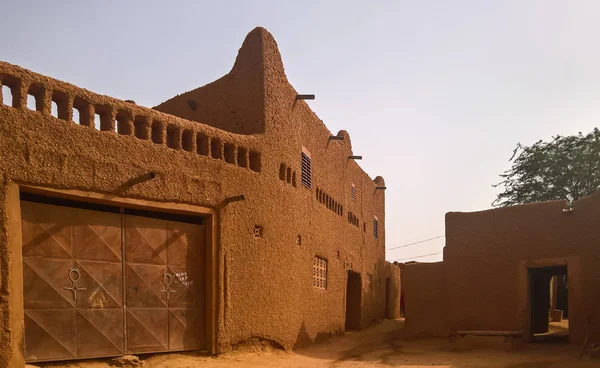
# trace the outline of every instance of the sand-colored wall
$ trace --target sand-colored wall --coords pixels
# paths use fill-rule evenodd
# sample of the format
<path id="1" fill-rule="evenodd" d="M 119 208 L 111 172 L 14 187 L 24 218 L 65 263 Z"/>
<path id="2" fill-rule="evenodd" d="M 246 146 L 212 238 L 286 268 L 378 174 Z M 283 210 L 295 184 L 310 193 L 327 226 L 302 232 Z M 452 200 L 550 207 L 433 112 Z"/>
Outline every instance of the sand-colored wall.
<path id="1" fill-rule="evenodd" d="M 569 314 L 570 340 L 575 343 L 582 343 L 586 337 L 587 319 L 591 320 L 590 339 L 600 341 L 600 254 L 597 249 L 600 239 L 600 193 L 575 202 L 573 211 L 563 212 L 567 205 L 562 201 L 529 204 L 474 213 L 447 213 L 446 218 L 446 244 L 444 261 L 447 265 L 447 282 L 449 313 L 449 322 L 453 330 L 476 329 L 496 330 L 501 329 L 528 331 L 530 314 L 527 267 L 567 265 L 569 282 Z"/>
<path id="2" fill-rule="evenodd" d="M 408 336 L 414 337 L 427 336 L 443 337 L 448 335 L 446 320 L 447 305 L 446 284 L 446 266 L 444 262 L 439 262 L 435 263 L 415 263 L 404 265 L 402 272 L 402 284 L 405 300 L 405 307 L 406 329 Z"/>
<path id="3" fill-rule="evenodd" d="M 403 268 L 402 280 L 407 306 L 407 326 L 418 332 L 426 331 L 429 335 L 452 334 L 459 330 L 481 330 L 524 331 L 526 340 L 531 338 L 531 316 L 529 268 L 556 266 L 567 266 L 569 291 L 569 336 L 572 343 L 583 343 L 589 333 L 589 342 L 600 342 L 600 254 L 598 250 L 600 239 L 600 193 L 576 201 L 572 211 L 566 211 L 567 203 L 563 201 L 536 203 L 471 213 L 450 212 L 446 216 L 446 246 L 444 250 L 444 261 L 434 266 L 425 264 L 407 265 Z M 441 266 L 445 269 L 443 290 L 446 294 L 443 299 L 434 298 L 427 282 L 432 278 L 439 281 Z M 429 311 L 444 305 L 446 319 L 438 319 L 438 311 Z M 410 305 L 421 303 L 421 312 L 414 315 Z"/>
<path id="4" fill-rule="evenodd" d="M 221 103 L 223 96 L 206 86 L 196 111 L 204 111 L 197 119 L 215 119 L 203 125 L 177 116 L 185 115 L 175 107 L 171 115 L 100 95 L 0 61 L 0 81 L 15 91 L 14 107 L 0 105 L 0 171 L 5 185 L 16 184 L 105 194 L 106 201 L 115 196 L 166 203 L 185 204 L 216 208 L 225 198 L 243 194 L 246 201 L 232 203 L 217 212 L 218 279 L 217 290 L 216 352 L 226 351 L 233 345 L 253 337 L 270 340 L 286 348 L 314 340 L 320 335 L 336 333 L 344 329 L 346 280 L 348 270 L 372 275 L 372 291 L 363 292 L 363 325 L 382 318 L 385 312 L 385 278 L 395 276 L 395 271 L 385 260 L 385 234 L 384 191 L 375 188 L 385 185 L 381 176 L 373 180 L 348 156 L 352 152 L 349 134 L 343 131 L 344 141 L 329 141 L 330 132 L 304 102 L 295 100 L 296 93 L 287 80 L 275 41 L 265 29 L 258 28 L 248 35 L 235 63 L 236 79 L 251 95 L 240 119 L 232 119 L 244 129 L 228 127 Z M 328 259 L 328 285 L 325 291 L 312 287 L 312 266 L 315 255 Z M 312 156 L 312 189 L 302 187 L 300 159 L 303 146 Z M 90 118 L 82 125 L 71 122 L 74 105 L 84 117 L 98 111 L 105 115 L 102 130 L 95 130 Z M 150 171 L 156 172 L 156 178 L 119 193 L 119 186 L 132 178 Z M 325 193 L 343 207 L 341 216 L 323 204 L 317 193 Z M 28 91 L 38 96 L 38 111 L 28 110 L 25 102 Z M 11 259 L 3 254 L 0 273 L 3 284 L 10 274 L 7 264 Z M 278 176 L 282 165 L 296 176 L 296 185 Z M 50 103 L 53 98 L 60 101 L 59 119 L 50 115 Z M 6 252 L 10 244 L 3 231 L 0 235 L 0 252 Z M 0 227 L 7 227 L 6 202 L 3 198 L 0 211 L 3 215 Z M 3 323 L 10 318 L 11 310 L 3 305 L 0 317 Z M 373 237 L 373 216 L 379 219 L 379 239 Z M 263 226 L 263 238 L 254 239 L 254 225 Z M 2 302 L 11 298 L 11 288 L 2 287 Z M 348 210 L 359 219 L 359 227 L 348 222 Z M 356 200 L 350 197 L 352 183 L 356 185 Z M 5 328 L 2 345 L 12 336 Z M 235 100 L 246 98 L 237 90 Z M 1 349 L 3 359 L 9 350 Z"/>

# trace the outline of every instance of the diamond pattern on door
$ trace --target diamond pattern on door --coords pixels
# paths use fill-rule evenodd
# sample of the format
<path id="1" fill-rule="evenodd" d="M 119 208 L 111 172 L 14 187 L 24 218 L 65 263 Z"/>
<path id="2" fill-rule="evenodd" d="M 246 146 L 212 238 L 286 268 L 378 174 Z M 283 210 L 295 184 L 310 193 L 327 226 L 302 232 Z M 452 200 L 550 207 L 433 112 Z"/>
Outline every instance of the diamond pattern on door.
<path id="1" fill-rule="evenodd" d="M 143 353 L 202 349 L 206 346 L 205 331 L 205 269 L 204 226 L 160 219 L 21 201 L 25 321 L 25 357 L 28 362 L 32 362 L 118 356 L 127 353 Z"/>
<path id="2" fill-rule="evenodd" d="M 204 327 L 205 309 L 204 282 L 205 278 L 204 257 L 204 236 L 203 227 L 199 225 L 157 219 L 125 215 L 125 262 L 127 290 L 127 353 L 136 353 L 198 349 L 205 346 Z"/>
<path id="3" fill-rule="evenodd" d="M 119 214 L 93 211 L 22 201 L 23 267 L 25 319 L 25 356 L 27 361 L 47 361 L 91 357 L 118 356 L 124 353 L 123 342 L 122 264 L 121 257 L 121 219 Z"/>

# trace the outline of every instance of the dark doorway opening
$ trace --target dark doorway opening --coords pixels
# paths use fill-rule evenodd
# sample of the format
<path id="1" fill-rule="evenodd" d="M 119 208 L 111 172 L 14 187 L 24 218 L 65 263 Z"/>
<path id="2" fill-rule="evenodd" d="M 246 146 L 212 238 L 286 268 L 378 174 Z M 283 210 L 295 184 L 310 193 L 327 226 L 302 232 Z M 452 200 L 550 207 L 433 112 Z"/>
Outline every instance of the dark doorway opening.
<path id="1" fill-rule="evenodd" d="M 346 295 L 346 311 L 345 330 L 347 331 L 360 329 L 361 310 L 361 291 L 362 281 L 360 273 L 349 271 L 348 273 Z"/>
<path id="2" fill-rule="evenodd" d="M 569 343 L 568 306 L 568 289 L 567 266 L 552 266 L 554 267 L 534 268 L 529 268 L 531 311 L 531 327 L 532 341 L 542 343 Z"/>

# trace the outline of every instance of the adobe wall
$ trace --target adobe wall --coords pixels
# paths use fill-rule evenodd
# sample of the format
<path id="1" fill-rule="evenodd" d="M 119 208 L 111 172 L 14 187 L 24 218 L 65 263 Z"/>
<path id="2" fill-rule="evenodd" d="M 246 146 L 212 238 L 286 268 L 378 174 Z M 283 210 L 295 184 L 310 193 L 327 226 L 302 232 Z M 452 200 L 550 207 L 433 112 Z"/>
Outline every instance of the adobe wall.
<path id="1" fill-rule="evenodd" d="M 591 341 L 600 341 L 600 254 L 597 249 L 600 236 L 600 193 L 575 202 L 573 211 L 563 212 L 567 203 L 560 201 L 530 204 L 472 213 L 447 213 L 446 218 L 446 246 L 444 256 L 446 272 L 448 303 L 448 322 L 452 331 L 461 330 L 529 330 L 528 267 L 535 267 L 567 264 L 568 269 L 569 287 L 569 314 L 570 342 L 582 343 L 586 337 L 587 319 L 591 319 L 590 332 Z"/>
<path id="2" fill-rule="evenodd" d="M 216 208 L 228 197 L 243 194 L 247 200 L 230 204 L 217 212 L 218 229 L 217 352 L 226 351 L 233 345 L 254 337 L 270 340 L 286 349 L 344 329 L 346 280 L 348 269 L 373 276 L 369 292 L 363 284 L 363 326 L 385 316 L 385 277 L 396 279 L 396 272 L 385 260 L 385 234 L 384 191 L 375 187 L 386 185 L 381 177 L 372 180 L 349 156 L 352 152 L 349 134 L 341 132 L 345 141 L 329 141 L 331 133 L 303 101 L 296 101 L 294 89 L 287 81 L 274 39 L 266 30 L 259 28 L 249 34 L 236 60 L 237 81 L 252 91 L 252 97 L 264 94 L 264 98 L 249 97 L 241 119 L 231 119 L 237 124 L 249 124 L 247 130 L 228 127 L 220 93 L 201 93 L 199 119 L 212 118 L 211 126 L 94 93 L 0 61 L 0 81 L 14 90 L 13 107 L 0 105 L 0 171 L 5 183 L 104 193 L 107 199 L 121 197 Z M 312 267 L 315 254 L 328 260 L 327 291 L 312 287 Z M 312 190 L 301 185 L 301 147 L 309 149 L 312 159 Z M 157 177 L 119 193 L 120 184 L 150 171 L 156 172 Z M 37 111 L 31 111 L 25 106 L 28 91 L 38 97 Z M 2 281 L 6 280 L 8 258 L 2 253 L 1 269 Z M 52 99 L 60 105 L 58 118 L 49 115 Z M 101 129 L 95 129 L 92 117 L 96 111 L 102 115 Z M 7 321 L 12 311 L 3 305 L 0 321 Z M 72 122 L 73 108 L 78 109 L 83 124 Z M 2 287 L 2 302 L 13 297 L 10 289 Z M 379 219 L 378 240 L 373 235 L 374 215 Z M 263 237 L 254 238 L 254 226 L 263 226 Z M 0 235 L 0 252 L 8 248 L 7 240 Z M 351 183 L 356 185 L 356 198 L 351 198 Z M 235 131 L 258 134 L 236 134 L 213 126 Z M 285 175 L 281 181 L 279 172 L 283 165 Z M 254 82 L 262 77 L 263 87 Z M 348 215 L 349 210 L 354 216 L 352 224 Z M 7 225 L 3 216 L 0 227 Z"/>
<path id="3" fill-rule="evenodd" d="M 448 332 L 446 320 L 447 307 L 446 278 L 446 264 L 443 262 L 435 263 L 416 263 L 406 264 L 402 271 L 402 284 L 405 300 L 406 332 L 408 336 L 415 337 L 427 336 L 440 337 L 448 336 Z"/>

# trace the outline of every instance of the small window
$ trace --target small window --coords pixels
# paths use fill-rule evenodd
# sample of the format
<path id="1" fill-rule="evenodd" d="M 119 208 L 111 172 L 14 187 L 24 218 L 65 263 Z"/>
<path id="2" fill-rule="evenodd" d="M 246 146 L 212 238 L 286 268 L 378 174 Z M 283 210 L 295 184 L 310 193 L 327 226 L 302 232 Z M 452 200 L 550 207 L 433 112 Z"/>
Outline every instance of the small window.
<path id="1" fill-rule="evenodd" d="M 352 200 L 356 200 L 356 188 L 354 184 L 352 184 L 351 187 L 351 198 Z"/>
<path id="2" fill-rule="evenodd" d="M 373 226 L 373 234 L 375 239 L 378 239 L 378 218 L 376 217 L 374 217 Z"/>
<path id="3" fill-rule="evenodd" d="M 315 256 L 313 266 L 313 287 L 322 290 L 327 290 L 327 260 L 321 257 Z"/>
<path id="4" fill-rule="evenodd" d="M 366 274 L 365 283 L 365 291 L 369 291 L 371 289 L 372 279 L 372 275 L 370 274 Z"/>
<path id="5" fill-rule="evenodd" d="M 311 161 L 311 157 L 309 152 L 302 146 L 301 165 L 302 169 L 301 176 L 301 182 L 307 189 L 312 189 L 312 182 Z"/>

